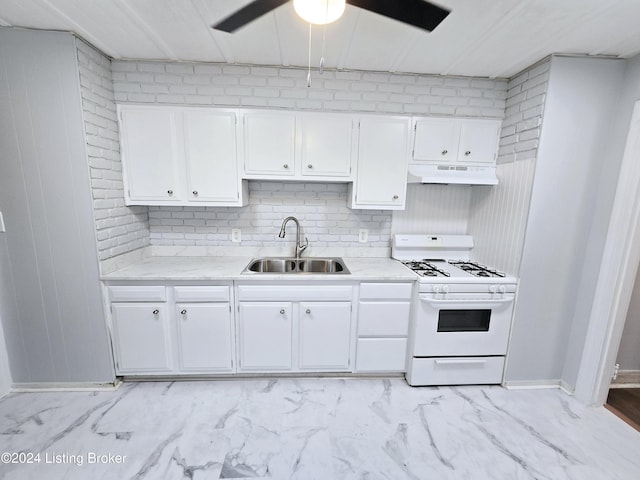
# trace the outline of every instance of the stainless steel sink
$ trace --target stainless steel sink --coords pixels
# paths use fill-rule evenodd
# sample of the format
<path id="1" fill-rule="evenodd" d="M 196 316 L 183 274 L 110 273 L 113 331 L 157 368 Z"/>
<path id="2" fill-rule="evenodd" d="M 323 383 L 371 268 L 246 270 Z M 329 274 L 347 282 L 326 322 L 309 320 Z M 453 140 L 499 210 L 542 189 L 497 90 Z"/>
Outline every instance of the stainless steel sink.
<path id="1" fill-rule="evenodd" d="M 244 270 L 243 273 L 274 273 L 297 274 L 311 273 L 328 274 L 349 274 L 349 271 L 341 258 L 316 258 L 312 257 L 299 259 L 288 257 L 284 258 L 270 257 L 253 259 Z"/>

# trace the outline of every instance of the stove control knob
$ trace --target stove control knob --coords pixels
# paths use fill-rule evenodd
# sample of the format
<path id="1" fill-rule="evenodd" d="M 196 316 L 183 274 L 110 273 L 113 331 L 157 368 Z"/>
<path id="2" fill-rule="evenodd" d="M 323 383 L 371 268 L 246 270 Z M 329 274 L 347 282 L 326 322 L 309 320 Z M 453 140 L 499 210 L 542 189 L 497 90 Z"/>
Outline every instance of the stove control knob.
<path id="1" fill-rule="evenodd" d="M 498 289 L 497 286 L 493 285 L 492 284 L 489 288 L 489 291 L 492 293 L 497 293 Z"/>
<path id="2" fill-rule="evenodd" d="M 449 287 L 446 285 L 445 284 L 442 288 L 443 293 L 449 293 Z"/>
<path id="3" fill-rule="evenodd" d="M 505 293 L 506 291 L 506 290 L 505 286 L 500 286 L 499 289 L 500 293 Z"/>
<path id="4" fill-rule="evenodd" d="M 439 285 L 434 285 L 433 288 L 433 292 L 436 293 L 440 293 L 441 291 L 441 286 Z"/>

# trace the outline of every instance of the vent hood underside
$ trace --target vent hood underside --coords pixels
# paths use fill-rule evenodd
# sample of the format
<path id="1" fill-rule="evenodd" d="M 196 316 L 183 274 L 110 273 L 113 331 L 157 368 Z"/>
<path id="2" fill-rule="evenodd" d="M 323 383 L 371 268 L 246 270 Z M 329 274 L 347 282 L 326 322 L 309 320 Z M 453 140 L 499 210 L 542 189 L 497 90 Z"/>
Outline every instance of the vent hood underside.
<path id="1" fill-rule="evenodd" d="M 445 184 L 487 185 L 498 185 L 495 166 L 490 165 L 484 166 L 444 165 L 408 164 L 408 183 Z"/>

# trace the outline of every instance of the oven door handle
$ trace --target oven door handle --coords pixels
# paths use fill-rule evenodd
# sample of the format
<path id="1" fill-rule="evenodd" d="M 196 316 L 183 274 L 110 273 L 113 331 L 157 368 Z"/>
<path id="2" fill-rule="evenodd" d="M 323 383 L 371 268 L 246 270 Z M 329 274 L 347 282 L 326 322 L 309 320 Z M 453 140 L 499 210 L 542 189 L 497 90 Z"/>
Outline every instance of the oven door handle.
<path id="1" fill-rule="evenodd" d="M 431 295 L 425 294 L 420 294 L 419 297 L 421 301 L 424 301 L 434 305 L 469 304 L 502 304 L 511 303 L 515 300 L 512 296 L 508 298 L 494 299 L 472 299 L 468 298 L 464 299 L 434 299 Z"/>

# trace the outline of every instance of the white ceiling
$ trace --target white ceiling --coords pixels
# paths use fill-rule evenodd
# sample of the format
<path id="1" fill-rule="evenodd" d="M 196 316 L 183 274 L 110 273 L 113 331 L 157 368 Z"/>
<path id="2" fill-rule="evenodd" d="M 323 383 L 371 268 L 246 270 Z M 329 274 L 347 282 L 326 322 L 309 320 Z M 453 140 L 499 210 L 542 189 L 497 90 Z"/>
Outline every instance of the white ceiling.
<path id="1" fill-rule="evenodd" d="M 324 55 L 327 68 L 508 78 L 551 53 L 602 55 L 630 57 L 640 53 L 640 0 L 436 0 L 437 4 L 453 10 L 443 23 L 430 33 L 348 5 L 342 19 L 326 27 Z M 307 66 L 309 27 L 294 14 L 291 1 L 232 34 L 212 30 L 210 26 L 245 5 L 252 0 L 0 0 L 0 26 L 13 26 L 73 31 L 115 59 L 145 59 L 295 66 Z M 324 27 L 314 27 L 312 33 L 312 66 L 319 66 Z"/>

